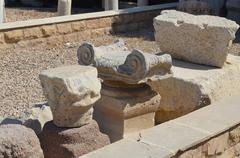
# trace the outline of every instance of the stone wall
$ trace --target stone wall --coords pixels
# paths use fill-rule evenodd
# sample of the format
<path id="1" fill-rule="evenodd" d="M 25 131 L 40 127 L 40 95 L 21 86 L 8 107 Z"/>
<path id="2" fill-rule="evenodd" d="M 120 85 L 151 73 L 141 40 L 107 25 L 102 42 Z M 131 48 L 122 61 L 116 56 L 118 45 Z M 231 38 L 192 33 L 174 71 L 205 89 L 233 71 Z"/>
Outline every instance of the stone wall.
<path id="1" fill-rule="evenodd" d="M 29 46 L 41 44 L 45 43 L 48 44 L 59 44 L 74 41 L 89 40 L 87 39 L 93 38 L 104 35 L 130 31 L 136 30 L 140 28 L 148 27 L 152 25 L 152 21 L 155 16 L 159 15 L 162 9 L 173 8 L 178 4 L 175 3 L 171 3 L 173 4 L 150 6 L 139 8 L 132 8 L 123 10 L 115 11 L 111 11 L 92 13 L 82 14 L 70 16 L 48 18 L 44 19 L 24 21 L 20 22 L 8 23 L 3 24 L 0 28 L 0 47 L 2 48 L 9 45 L 16 44 L 23 46 Z"/>
<path id="2" fill-rule="evenodd" d="M 240 155 L 240 125 L 236 125 L 236 126 L 216 136 L 189 149 L 183 152 L 180 152 L 175 155 L 175 157 L 184 158 L 210 158 L 214 157 L 223 158 L 235 158 L 235 157 Z"/>

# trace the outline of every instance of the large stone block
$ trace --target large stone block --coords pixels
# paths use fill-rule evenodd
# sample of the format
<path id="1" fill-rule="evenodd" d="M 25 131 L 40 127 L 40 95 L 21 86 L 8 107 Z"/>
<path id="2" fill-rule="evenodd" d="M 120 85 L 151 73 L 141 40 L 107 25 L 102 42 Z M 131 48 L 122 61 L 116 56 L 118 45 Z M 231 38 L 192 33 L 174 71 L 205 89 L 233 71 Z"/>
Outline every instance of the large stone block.
<path id="1" fill-rule="evenodd" d="M 94 105 L 94 117 L 98 122 L 100 127 L 103 132 L 108 134 L 112 142 L 114 142 L 123 138 L 130 134 L 138 131 L 143 129 L 152 128 L 155 124 L 154 117 L 157 110 L 160 104 L 160 99 L 161 99 L 160 95 L 151 89 L 150 86 L 144 84 L 136 86 L 137 85 L 132 85 L 132 87 L 120 87 L 122 82 L 119 82 L 117 87 L 111 87 L 103 84 L 103 88 L 101 92 L 102 98 Z"/>
<path id="2" fill-rule="evenodd" d="M 89 123 L 92 119 L 93 105 L 100 97 L 100 93 L 101 85 L 100 81 L 97 77 L 97 71 L 95 67 L 85 66 L 76 65 L 74 66 L 70 66 L 62 67 L 46 70 L 41 73 L 39 77 L 41 81 L 43 88 L 44 93 L 48 101 L 50 107 L 53 114 L 53 121 L 55 125 L 62 127 L 76 127 L 84 125 Z"/>
<path id="3" fill-rule="evenodd" d="M 101 133 L 97 124 L 95 121 L 92 121 L 87 125 L 81 127 L 75 128 L 61 128 L 54 125 L 52 121 L 46 124 L 40 136 L 40 139 L 41 143 L 44 153 L 45 158 L 76 158 L 82 155 L 98 149 L 107 145 L 111 143 L 110 142 L 109 139 L 107 135 Z"/>
<path id="4" fill-rule="evenodd" d="M 174 77 L 169 79 L 149 83 L 153 89 L 161 94 L 162 98 L 159 110 L 156 114 L 156 118 L 157 123 L 159 123 L 172 119 L 190 112 L 212 103 L 227 96 L 240 95 L 240 84 L 239 80 L 240 76 L 240 57 L 229 55 L 226 65 L 221 69 L 213 67 L 201 65 L 194 64 L 176 60 L 174 60 L 173 65 L 173 69 Z"/>
<path id="5" fill-rule="evenodd" d="M 166 10 L 162 11 L 161 15 L 156 17 L 154 20 L 155 36 L 156 41 L 162 51 L 171 54 L 173 58 L 181 59 L 195 63 L 204 64 L 218 67 L 222 67 L 226 60 L 228 52 L 229 45 L 234 38 L 235 40 L 235 34 L 239 27 L 235 22 L 228 20 L 224 18 L 211 16 L 206 16 L 201 15 L 197 16 L 173 10 Z"/>
<path id="6" fill-rule="evenodd" d="M 42 149 L 41 148 L 38 138 L 32 130 L 20 125 L 1 125 L 0 128 L 0 157 L 3 158 L 44 158 Z"/>

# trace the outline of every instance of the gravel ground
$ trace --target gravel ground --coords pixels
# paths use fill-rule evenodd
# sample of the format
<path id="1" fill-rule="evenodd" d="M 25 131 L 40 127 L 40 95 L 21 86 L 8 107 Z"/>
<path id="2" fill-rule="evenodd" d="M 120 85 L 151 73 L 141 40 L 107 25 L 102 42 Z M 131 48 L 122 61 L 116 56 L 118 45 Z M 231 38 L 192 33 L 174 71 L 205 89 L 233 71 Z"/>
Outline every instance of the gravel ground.
<path id="1" fill-rule="evenodd" d="M 41 85 L 40 87 L 38 76 L 41 71 L 45 69 L 56 67 L 64 65 L 77 64 L 76 52 L 80 43 L 73 43 L 69 46 L 68 44 L 60 48 L 45 47 L 21 48 L 19 47 L 15 48 L 11 48 L 4 50 L 0 50 L 0 88 L 1 86 L 0 95 L 0 116 L 19 116 L 23 112 L 27 110 L 35 104 L 41 102 L 45 101 L 45 100 L 42 94 Z M 108 44 L 119 38 L 119 37 L 125 40 L 130 48 L 140 48 L 146 51 L 152 52 L 153 51 L 157 51 L 157 47 L 153 41 L 152 31 L 145 30 L 140 33 L 125 34 L 117 36 L 107 36 L 95 39 L 90 41 L 96 45 Z"/>
<path id="2" fill-rule="evenodd" d="M 52 68 L 60 66 L 65 65 L 77 64 L 76 52 L 81 42 L 77 43 L 66 44 L 61 47 L 54 48 L 50 46 L 44 47 L 20 48 L 20 47 L 5 49 L 7 50 L 0 50 L 0 88 L 1 86 L 0 95 L 0 116 L 6 117 L 7 116 L 20 116 L 23 112 L 28 111 L 31 107 L 40 102 L 44 102 L 45 100 L 42 94 L 42 90 L 39 81 L 38 76 L 41 71 L 45 69 Z M 95 44 L 96 46 L 101 45 L 110 44 L 115 40 L 121 38 L 126 41 L 128 48 L 135 48 L 143 50 L 147 52 L 160 52 L 154 40 L 152 28 L 147 30 L 142 30 L 138 32 L 134 32 L 127 34 L 121 34 L 113 36 L 109 35 L 91 40 L 90 42 Z M 231 51 L 240 54 L 240 43 L 234 44 Z"/>
<path id="3" fill-rule="evenodd" d="M 7 22 L 22 21 L 32 19 L 38 19 L 52 17 L 57 16 L 57 8 L 28 8 L 24 7 L 26 8 L 6 8 L 6 20 Z M 97 11 L 100 9 L 91 9 L 77 8 L 73 8 L 72 10 L 72 14 L 76 14 L 90 12 Z"/>

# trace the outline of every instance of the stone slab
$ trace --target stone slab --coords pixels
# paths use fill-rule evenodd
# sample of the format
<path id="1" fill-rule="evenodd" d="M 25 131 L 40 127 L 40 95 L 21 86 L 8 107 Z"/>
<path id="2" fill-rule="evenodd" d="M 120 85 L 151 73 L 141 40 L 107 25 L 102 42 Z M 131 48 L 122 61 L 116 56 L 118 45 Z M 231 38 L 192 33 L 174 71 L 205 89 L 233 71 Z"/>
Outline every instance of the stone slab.
<path id="1" fill-rule="evenodd" d="M 185 150 L 190 147 L 195 145 L 207 137 L 208 137 L 209 133 L 191 128 L 191 127 L 184 126 L 176 124 L 175 123 L 170 121 L 170 122 L 165 123 L 158 126 L 156 126 L 148 130 L 140 131 L 135 137 L 133 136 L 127 138 L 130 139 L 137 140 L 139 141 L 148 144 L 152 144 L 166 149 L 174 153 L 179 150 Z M 137 136 L 140 135 L 140 137 Z"/>
<path id="2" fill-rule="evenodd" d="M 90 124 L 77 128 L 61 128 L 54 125 L 52 121 L 47 123 L 44 127 L 43 131 L 39 136 L 42 148 L 43 148 L 45 158 L 75 158 L 88 153 L 92 151 L 96 150 L 110 144 L 110 142 L 108 136 L 100 132 L 99 129 L 98 124 L 94 121 L 93 120 Z"/>
<path id="3" fill-rule="evenodd" d="M 234 96 L 221 100 L 207 107 L 205 107 L 199 110 L 197 110 L 187 115 L 181 117 L 177 119 L 173 120 L 174 123 L 185 126 L 189 127 L 203 131 L 208 132 L 211 134 L 215 135 L 227 130 L 229 130 L 229 126 L 230 127 L 236 126 L 239 122 L 240 118 L 239 112 L 240 114 L 240 101 L 239 96 Z"/>
<path id="4" fill-rule="evenodd" d="M 80 158 L 84 158 L 111 157 L 115 153 L 121 157 L 131 158 L 134 157 L 145 157 L 149 156 L 149 157 L 157 155 L 157 157 L 162 158 L 179 157 L 183 158 L 190 157 L 199 157 L 208 156 L 212 157 L 216 156 L 223 157 L 233 153 L 237 154 L 236 150 L 239 150 L 238 144 L 239 140 L 240 110 L 240 103 L 239 96 L 229 97 L 221 100 L 209 106 L 200 109 L 183 117 L 158 125 L 152 128 L 135 133 L 128 137 L 118 142 L 101 149 L 88 154 Z M 146 150 L 141 145 L 147 145 L 150 150 Z M 221 127 L 214 128 L 215 126 L 216 121 Z M 201 119 L 196 121 L 196 118 Z M 155 147 L 158 152 L 155 152 Z"/>
<path id="5" fill-rule="evenodd" d="M 174 65 L 172 69 L 174 74 L 173 78 L 167 79 L 162 81 L 149 83 L 153 89 L 160 93 L 162 97 L 159 110 L 156 114 L 156 118 L 157 124 L 183 115 L 192 111 L 208 105 L 228 96 L 231 96 L 240 94 L 240 84 L 239 80 L 240 76 L 240 57 L 231 55 L 229 55 L 227 60 L 227 64 L 221 69 L 213 67 L 189 63 L 177 60 L 172 61 Z"/>
<path id="6" fill-rule="evenodd" d="M 197 16 L 173 10 L 166 10 L 161 12 L 161 15 L 157 16 L 154 20 L 155 36 L 156 41 L 160 48 L 164 53 L 168 53 L 174 58 L 175 58 L 195 63 L 204 64 L 218 67 L 222 67 L 225 63 L 231 42 L 235 39 L 235 34 L 240 26 L 236 22 L 220 17 L 204 15 L 199 15 Z"/>
<path id="7" fill-rule="evenodd" d="M 171 155 L 171 152 L 167 150 L 154 145 L 142 143 L 143 142 L 138 142 L 130 140 L 125 139 L 99 150 L 93 152 L 84 156 L 80 157 L 81 158 L 126 158 L 145 158 L 149 157 L 154 158 L 160 158 L 167 157 Z"/>

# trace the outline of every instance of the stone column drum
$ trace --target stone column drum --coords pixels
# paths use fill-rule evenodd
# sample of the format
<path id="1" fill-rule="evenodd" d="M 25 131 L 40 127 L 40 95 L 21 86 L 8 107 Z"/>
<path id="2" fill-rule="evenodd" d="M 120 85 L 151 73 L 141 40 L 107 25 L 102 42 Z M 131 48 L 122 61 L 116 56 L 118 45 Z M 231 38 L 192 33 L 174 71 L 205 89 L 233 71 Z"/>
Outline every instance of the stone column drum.
<path id="1" fill-rule="evenodd" d="M 40 78 L 44 93 L 48 101 L 50 107 L 53 114 L 53 123 L 59 127 L 79 127 L 89 123 L 92 119 L 93 108 L 93 104 L 100 98 L 100 94 L 101 84 L 97 76 L 97 69 L 93 67 L 83 66 L 75 65 L 77 66 L 72 66 L 62 67 L 46 70 L 41 73 L 39 77 Z"/>
<path id="2" fill-rule="evenodd" d="M 106 46 L 96 47 L 89 43 L 83 43 L 78 50 L 78 62 L 82 65 L 91 65 L 97 68 L 99 73 L 99 77 L 103 80 L 101 94 L 101 98 L 94 107 L 94 117 L 98 122 L 101 129 L 108 134 L 112 142 L 116 141 L 123 138 L 130 133 L 155 126 L 154 116 L 155 118 L 155 113 L 158 109 L 160 104 L 160 95 L 151 89 L 147 84 L 147 82 L 151 81 L 164 79 L 172 76 L 171 70 L 171 56 L 166 54 L 164 55 L 158 56 L 151 54 L 144 53 L 138 50 L 129 51 L 125 46 L 124 41 L 117 41 L 116 43 Z"/>

